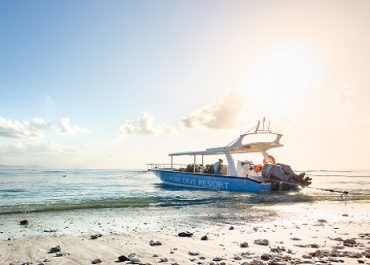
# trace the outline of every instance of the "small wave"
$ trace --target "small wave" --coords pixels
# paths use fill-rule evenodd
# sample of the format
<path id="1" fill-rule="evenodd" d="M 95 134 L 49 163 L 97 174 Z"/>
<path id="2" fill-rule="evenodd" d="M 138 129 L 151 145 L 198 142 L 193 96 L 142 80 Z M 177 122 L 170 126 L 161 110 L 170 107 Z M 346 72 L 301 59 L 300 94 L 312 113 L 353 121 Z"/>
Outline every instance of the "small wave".
<path id="1" fill-rule="evenodd" d="M 216 200 L 221 203 L 222 199 L 212 198 L 179 198 L 149 197 L 139 198 L 133 197 L 135 198 L 108 199 L 100 200 L 85 201 L 70 203 L 65 202 L 45 204 L 31 204 L 11 205 L 0 206 L 0 214 L 22 213 L 33 212 L 39 212 L 62 211 L 86 209 L 117 208 L 140 208 L 156 206 L 157 207 L 180 207 L 184 206 L 208 204 L 216 202 Z"/>
<path id="2" fill-rule="evenodd" d="M 40 172 L 44 173 L 64 173 L 68 171 L 66 170 L 44 170 Z"/>
<path id="3" fill-rule="evenodd" d="M 306 170 L 302 170 L 302 171 L 307 172 L 327 172 L 344 173 L 348 173 L 355 172 L 353 173 L 360 172 L 369 172 L 369 170 L 363 169 L 346 170 L 335 170 L 319 169 L 310 169 Z"/>
<path id="4" fill-rule="evenodd" d="M 339 174 L 316 174 L 308 173 L 307 176 L 324 177 L 358 177 L 369 178 L 370 176 L 370 175 L 357 175 L 351 174 L 353 175 Z"/>
<path id="5" fill-rule="evenodd" d="M 250 205 L 289 203 L 304 202 L 327 201 L 344 201 L 342 197 L 338 193 L 320 192 L 303 193 L 301 192 L 279 192 L 260 194 L 248 194 L 222 193 L 213 192 L 213 195 L 204 198 L 200 197 L 177 196 L 161 197 L 146 197 L 112 198 L 96 200 L 75 202 L 57 202 L 45 204 L 30 204 L 8 205 L 0 206 L 0 214 L 26 213 L 31 212 L 44 212 L 94 209 L 115 208 L 134 208 L 157 207 L 183 207 L 207 205 L 213 205 L 219 208 L 244 208 L 252 206 Z M 345 201 L 351 201 L 370 200 L 370 194 L 364 193 L 351 193 L 351 191 L 345 199 Z"/>
<path id="6" fill-rule="evenodd" d="M 24 192 L 28 192 L 24 189 L 0 189 L 0 194 L 1 192 L 8 193 L 15 193 Z"/>

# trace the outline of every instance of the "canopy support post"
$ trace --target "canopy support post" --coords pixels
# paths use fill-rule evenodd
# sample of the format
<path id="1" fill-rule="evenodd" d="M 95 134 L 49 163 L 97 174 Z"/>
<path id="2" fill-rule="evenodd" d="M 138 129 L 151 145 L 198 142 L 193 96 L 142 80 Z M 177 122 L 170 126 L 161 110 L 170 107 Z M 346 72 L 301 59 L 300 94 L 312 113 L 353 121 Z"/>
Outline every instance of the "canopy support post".
<path id="1" fill-rule="evenodd" d="M 204 167 L 204 155 L 203 154 L 201 155 L 202 159 L 202 167 Z"/>
<path id="2" fill-rule="evenodd" d="M 196 155 L 194 155 L 194 160 L 193 169 L 193 173 L 195 173 L 195 169 L 196 159 Z"/>
<path id="3" fill-rule="evenodd" d="M 171 169 L 173 169 L 173 156 L 171 154 Z"/>

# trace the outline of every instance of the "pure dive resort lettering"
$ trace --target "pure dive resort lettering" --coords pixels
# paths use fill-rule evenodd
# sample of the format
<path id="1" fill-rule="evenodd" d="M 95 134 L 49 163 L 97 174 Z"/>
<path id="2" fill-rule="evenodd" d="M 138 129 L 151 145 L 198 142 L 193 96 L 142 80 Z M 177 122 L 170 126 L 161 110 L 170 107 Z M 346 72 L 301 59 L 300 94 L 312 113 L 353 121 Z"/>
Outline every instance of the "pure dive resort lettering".
<path id="1" fill-rule="evenodd" d="M 163 180 L 166 182 L 183 185 L 199 187 L 204 188 L 219 190 L 227 190 L 228 188 L 229 183 L 227 182 L 199 179 L 193 179 L 184 177 L 180 177 L 176 176 L 166 175 L 167 176 L 163 176 Z"/>

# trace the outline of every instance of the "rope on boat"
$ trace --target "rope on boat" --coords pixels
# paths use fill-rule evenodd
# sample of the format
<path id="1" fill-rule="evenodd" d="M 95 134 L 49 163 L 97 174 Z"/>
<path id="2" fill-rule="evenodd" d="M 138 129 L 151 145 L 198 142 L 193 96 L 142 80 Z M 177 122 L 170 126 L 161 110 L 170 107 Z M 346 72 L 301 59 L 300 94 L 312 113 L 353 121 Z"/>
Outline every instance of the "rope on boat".
<path id="1" fill-rule="evenodd" d="M 340 197 L 342 200 L 346 200 L 349 193 L 348 191 L 341 191 L 332 189 L 328 189 L 313 187 L 305 187 L 307 188 L 317 190 L 325 191 L 333 193 L 339 193 L 341 194 Z"/>
<path id="2" fill-rule="evenodd" d="M 331 189 L 327 189 L 323 188 L 313 187 L 305 186 L 304 188 L 312 189 L 315 190 L 319 190 L 333 193 L 337 193 L 341 194 L 340 197 L 342 200 L 346 200 L 348 195 L 348 194 L 357 195 L 365 195 L 367 194 L 362 194 L 345 191 Z M 297 183 L 290 182 L 278 181 L 280 184 L 297 185 Z M 275 181 L 277 180 L 273 180 Z"/>
<path id="3" fill-rule="evenodd" d="M 123 177 L 132 177 L 144 174 L 150 171 L 148 170 L 145 170 L 141 171 L 134 171 L 136 172 L 130 175 L 126 175 Z"/>

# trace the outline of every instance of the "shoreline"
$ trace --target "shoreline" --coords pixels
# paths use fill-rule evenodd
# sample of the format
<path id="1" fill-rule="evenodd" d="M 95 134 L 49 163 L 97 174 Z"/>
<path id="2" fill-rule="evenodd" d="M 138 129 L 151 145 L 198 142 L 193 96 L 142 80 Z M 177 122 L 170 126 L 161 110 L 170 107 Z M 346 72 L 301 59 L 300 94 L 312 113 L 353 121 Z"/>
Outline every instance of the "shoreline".
<path id="1" fill-rule="evenodd" d="M 127 221 L 131 227 L 124 232 L 106 229 L 107 226 L 118 226 L 121 220 L 117 220 L 112 224 L 107 224 L 117 217 L 101 217 L 100 229 L 90 229 L 81 234 L 68 234 L 58 235 L 54 233 L 39 236 L 27 236 L 0 240 L 0 264 L 21 264 L 29 262 L 33 264 L 91 264 L 99 259 L 105 264 L 116 264 L 118 257 L 123 255 L 128 257 L 130 253 L 135 253 L 141 264 L 156 264 L 161 261 L 165 264 L 325 264 L 331 263 L 356 264 L 370 264 L 370 201 L 363 202 L 309 203 L 264 206 L 258 207 L 267 210 L 263 214 L 247 221 L 242 214 L 234 214 L 228 219 L 223 218 L 229 213 L 225 210 L 222 215 L 218 212 L 193 219 L 197 212 L 192 215 L 180 209 L 166 213 L 158 211 L 157 216 L 148 210 L 145 225 L 137 215 Z M 179 237 L 178 233 L 188 231 L 193 233 L 193 237 Z M 51 248 L 60 245 L 61 251 L 54 253 L 48 253 Z M 268 208 L 273 208 L 279 214 L 269 217 Z M 150 246 L 150 240 L 159 241 L 161 245 Z M 40 229 L 31 225 L 37 220 L 31 219 L 30 228 L 23 229 Z M 7 227 L 2 220 L 0 230 L 4 232 Z M 91 235 L 100 235 L 95 239 L 91 239 Z M 201 240 L 203 236 L 207 236 L 207 240 Z M 255 244 L 256 240 L 260 240 L 261 244 Z M 131 221 L 139 218 L 138 222 Z M 194 221 L 189 222 L 188 217 Z"/>

